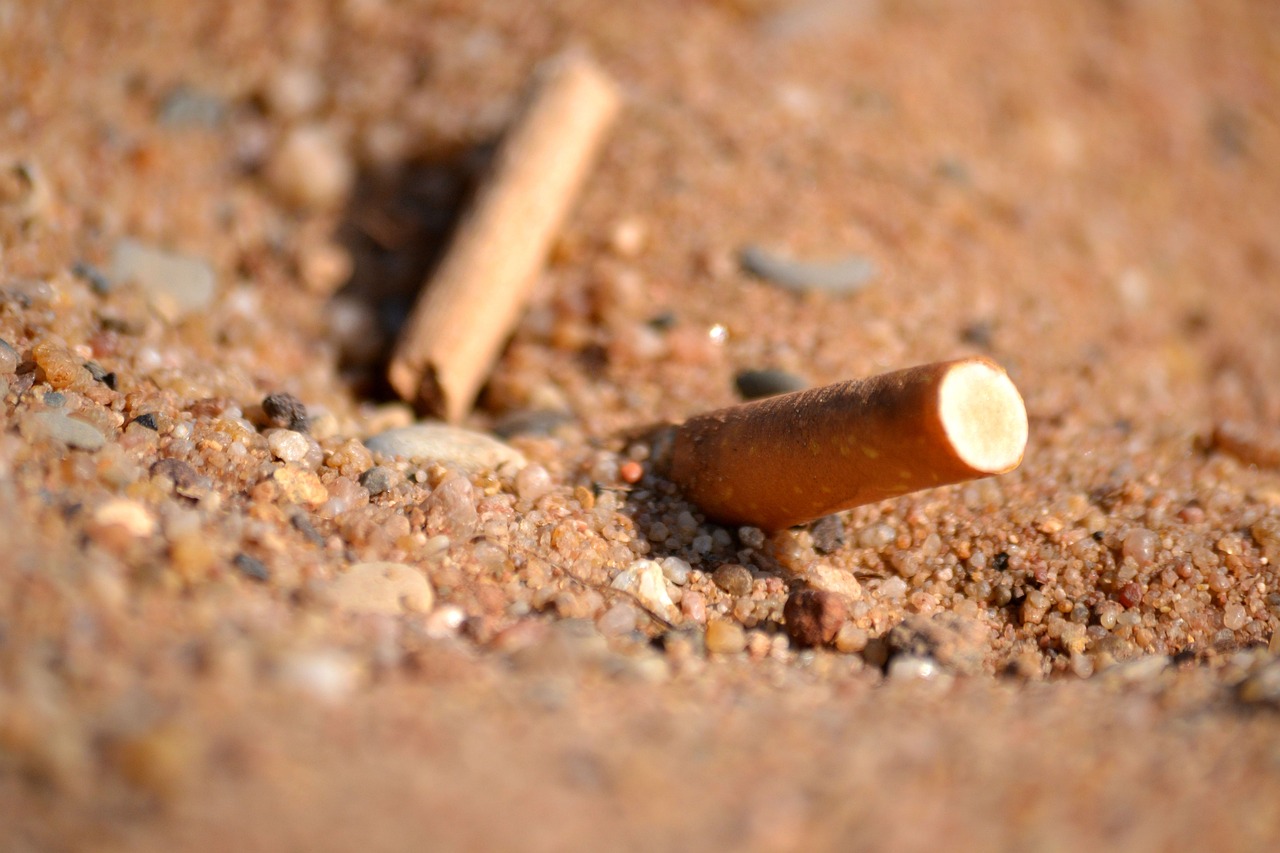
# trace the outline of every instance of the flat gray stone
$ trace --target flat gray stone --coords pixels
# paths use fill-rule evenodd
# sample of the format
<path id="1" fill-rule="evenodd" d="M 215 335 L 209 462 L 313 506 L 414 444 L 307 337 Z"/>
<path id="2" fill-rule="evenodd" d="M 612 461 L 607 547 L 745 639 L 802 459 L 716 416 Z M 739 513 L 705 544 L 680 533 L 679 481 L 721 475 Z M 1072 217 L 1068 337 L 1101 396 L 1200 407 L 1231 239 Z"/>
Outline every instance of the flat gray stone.
<path id="1" fill-rule="evenodd" d="M 28 439 L 42 439 L 61 442 L 71 447 L 95 452 L 106 444 L 106 438 L 95 427 L 83 421 L 71 417 L 59 411 L 45 411 L 32 414 L 26 418 L 23 431 Z"/>
<path id="2" fill-rule="evenodd" d="M 527 463 L 523 454 L 498 440 L 484 434 L 439 423 L 423 423 L 384 432 L 364 442 L 371 452 L 418 462 L 441 462 L 470 473 L 497 469 L 507 463 L 521 468 Z"/>
<path id="3" fill-rule="evenodd" d="M 210 265 L 203 260 L 162 250 L 131 239 L 122 239 L 115 246 L 111 266 L 111 280 L 116 283 L 134 282 L 142 288 L 157 311 L 169 320 L 174 320 L 209 307 L 216 289 L 216 277 Z"/>

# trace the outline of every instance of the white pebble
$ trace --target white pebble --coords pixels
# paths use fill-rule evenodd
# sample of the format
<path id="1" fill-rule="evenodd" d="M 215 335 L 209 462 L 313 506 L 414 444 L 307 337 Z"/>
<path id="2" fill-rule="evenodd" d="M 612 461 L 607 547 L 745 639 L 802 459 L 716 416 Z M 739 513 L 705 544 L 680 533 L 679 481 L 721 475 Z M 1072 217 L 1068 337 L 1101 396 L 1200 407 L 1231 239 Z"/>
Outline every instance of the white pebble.
<path id="1" fill-rule="evenodd" d="M 267 439 L 268 446 L 273 456 L 286 463 L 300 462 L 306 457 L 311 445 L 305 436 L 298 432 L 291 430 L 280 429 L 271 431 Z"/>

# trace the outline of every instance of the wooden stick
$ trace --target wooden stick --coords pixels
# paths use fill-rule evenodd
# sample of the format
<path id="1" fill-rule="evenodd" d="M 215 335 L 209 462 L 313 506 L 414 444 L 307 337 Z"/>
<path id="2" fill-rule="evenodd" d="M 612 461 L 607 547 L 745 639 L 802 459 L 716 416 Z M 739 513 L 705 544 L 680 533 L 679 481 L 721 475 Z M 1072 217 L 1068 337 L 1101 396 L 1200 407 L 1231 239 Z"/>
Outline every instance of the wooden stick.
<path id="1" fill-rule="evenodd" d="M 655 448 L 658 466 L 711 520 L 774 530 L 802 523 L 842 510 L 923 489 L 1008 472 L 1020 464 L 1029 432 L 1025 407 L 1019 393 L 1003 369 L 985 358 L 971 358 L 916 367 L 863 380 L 856 380 L 757 401 L 701 415 L 673 429 L 667 450 Z"/>
<path id="2" fill-rule="evenodd" d="M 543 65 L 524 108 L 499 147 L 491 172 L 459 227 L 443 259 L 403 329 L 389 367 L 389 381 L 400 396 L 454 423 L 466 415 L 521 313 L 556 232 L 581 185 L 608 126 L 617 112 L 621 101 L 614 85 L 597 66 L 581 55 L 566 54 Z"/>

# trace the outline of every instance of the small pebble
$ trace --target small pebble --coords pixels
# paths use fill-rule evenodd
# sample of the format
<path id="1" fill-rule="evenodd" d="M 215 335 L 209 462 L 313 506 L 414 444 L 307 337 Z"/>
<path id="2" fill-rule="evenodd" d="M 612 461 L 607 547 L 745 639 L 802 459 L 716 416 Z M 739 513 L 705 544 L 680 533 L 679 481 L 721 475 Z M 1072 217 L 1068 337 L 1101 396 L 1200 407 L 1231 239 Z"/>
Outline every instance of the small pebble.
<path id="1" fill-rule="evenodd" d="M 93 517 L 96 525 L 102 527 L 110 526 L 118 528 L 130 536 L 136 538 L 147 538 L 155 533 L 157 525 L 154 515 L 143 505 L 135 501 L 118 498 L 106 502 L 95 511 Z"/>
<path id="2" fill-rule="evenodd" d="M 908 655 L 897 655 L 890 660 L 888 666 L 888 676 L 895 681 L 926 680 L 935 680 L 940 678 L 945 674 L 942 668 L 934 661 L 930 659 Z"/>
<path id="3" fill-rule="evenodd" d="M 424 574 L 414 567 L 394 562 L 367 562 L 353 565 L 335 579 L 329 588 L 330 599 L 341 609 L 349 612 L 398 614 L 408 611 L 429 612 L 434 604 L 434 591 Z"/>
<path id="4" fill-rule="evenodd" d="M 523 468 L 527 463 L 522 453 L 485 434 L 437 423 L 422 423 L 416 425 L 390 430 L 366 440 L 365 445 L 374 453 L 421 462 L 442 462 L 471 473 L 497 469 L 506 464 Z"/>
<path id="5" fill-rule="evenodd" d="M 834 644 L 837 650 L 843 653 L 849 654 L 861 652 L 866 648 L 869 638 L 867 631 L 859 627 L 852 622 L 846 621 L 840 628 L 835 637 Z"/>
<path id="6" fill-rule="evenodd" d="M 635 606 L 627 602 L 619 602 L 605 611 L 596 622 L 597 630 L 606 637 L 613 637 L 626 635 L 636 630 L 639 612 Z"/>
<path id="7" fill-rule="evenodd" d="M 822 563 L 816 563 L 807 567 L 803 573 L 803 578 L 810 588 L 838 595 L 846 601 L 851 602 L 861 599 L 863 594 L 861 585 L 852 572 Z"/>
<path id="8" fill-rule="evenodd" d="M 149 473 L 152 478 L 164 477 L 172 482 L 177 493 L 186 495 L 196 492 L 203 484 L 203 479 L 195 469 L 188 463 L 182 460 L 168 458 L 159 460 L 151 465 Z"/>
<path id="9" fill-rule="evenodd" d="M 478 521 L 475 490 L 469 480 L 461 476 L 448 476 L 431 494 L 423 505 L 429 531 L 450 536 L 456 540 L 464 540 L 471 536 Z"/>
<path id="10" fill-rule="evenodd" d="M 297 432 L 307 432 L 308 417 L 305 405 L 294 395 L 284 392 L 276 392 L 266 396 L 262 402 L 263 412 L 272 426 Z"/>
<path id="11" fill-rule="evenodd" d="M 707 618 L 706 601 L 705 597 L 701 592 L 686 591 L 682 597 L 680 606 L 682 615 L 685 620 L 697 624 L 703 624 Z"/>
<path id="12" fill-rule="evenodd" d="M 368 491 L 371 497 L 386 493 L 398 479 L 398 474 L 392 469 L 382 466 L 373 466 L 361 474 L 359 480 L 360 485 Z"/>
<path id="13" fill-rule="evenodd" d="M 845 532 L 842 517 L 837 514 L 824 517 L 813 523 L 810 530 L 814 548 L 818 553 L 826 555 L 839 550 L 845 542 Z"/>
<path id="14" fill-rule="evenodd" d="M 158 431 L 158 425 L 154 413 L 144 413 L 135 417 L 132 421 L 147 429 L 154 431 Z"/>
<path id="15" fill-rule="evenodd" d="M 211 304 L 216 288 L 216 277 L 210 265 L 203 260 L 165 251 L 131 239 L 122 239 L 115 246 L 111 266 L 111 280 L 122 283 L 134 282 L 146 293 L 156 311 L 170 321 L 204 310 Z"/>
<path id="16" fill-rule="evenodd" d="M 271 430 L 267 437 L 268 448 L 274 457 L 286 463 L 294 463 L 302 461 L 307 455 L 311 446 L 306 437 L 300 433 L 287 429 Z"/>
<path id="17" fill-rule="evenodd" d="M 550 475 L 542 465 L 536 463 L 532 463 L 522 468 L 516 475 L 514 484 L 517 496 L 522 500 L 533 502 L 537 500 L 549 492 L 552 486 Z"/>
<path id="18" fill-rule="evenodd" d="M 165 95 L 159 107 L 158 116 L 160 124 L 171 129 L 191 128 L 196 129 L 213 129 L 221 123 L 226 111 L 223 101 L 213 94 L 186 84 L 180 84 Z"/>
<path id="19" fill-rule="evenodd" d="M 1133 528 L 1126 533 L 1122 541 L 1122 553 L 1124 557 L 1132 558 L 1140 568 L 1152 564 L 1158 542 L 1158 537 L 1154 532 L 1141 528 Z"/>
<path id="20" fill-rule="evenodd" d="M 93 291 L 99 295 L 104 295 L 110 292 L 112 288 L 112 282 L 103 272 L 93 265 L 83 261 L 79 261 L 72 265 L 72 274 L 88 283 Z"/>
<path id="21" fill-rule="evenodd" d="M 683 587 L 688 581 L 691 565 L 686 561 L 677 557 L 665 557 L 659 561 L 664 576 L 675 585 Z"/>
<path id="22" fill-rule="evenodd" d="M 644 471 L 643 467 L 640 463 L 633 460 L 628 460 L 620 465 L 618 469 L 618 477 L 623 483 L 634 484 L 638 482 L 642 479 Z"/>
<path id="23" fill-rule="evenodd" d="M 265 564 L 261 561 L 247 554 L 239 553 L 233 559 L 233 564 L 246 578 L 264 583 L 270 579 L 270 573 Z"/>
<path id="24" fill-rule="evenodd" d="M 287 465 L 273 471 L 272 477 L 278 485 L 285 500 L 293 503 L 317 506 L 325 502 L 329 496 L 327 490 L 314 473 Z"/>
<path id="25" fill-rule="evenodd" d="M 45 411 L 31 414 L 24 418 L 21 425 L 22 434 L 29 440 L 40 439 L 59 442 L 73 448 L 91 451 L 99 450 L 107 443 L 103 434 L 86 422 L 73 418 L 59 411 Z"/>
<path id="26" fill-rule="evenodd" d="M 750 245 L 740 251 L 739 260 L 744 270 L 753 275 L 797 292 L 816 290 L 838 295 L 855 293 L 870 284 L 878 272 L 876 265 L 870 259 L 857 255 L 829 262 L 801 262 L 778 255 L 758 246 Z"/>
<path id="27" fill-rule="evenodd" d="M 288 204 L 305 209 L 322 209 L 334 207 L 347 198 L 355 178 L 354 165 L 335 133 L 327 126 L 314 124 L 294 128 L 286 134 L 267 165 L 266 176 L 271 186 Z"/>
<path id="28" fill-rule="evenodd" d="M 800 589 L 790 595 L 784 608 L 784 618 L 789 636 L 799 647 L 811 647 L 829 644 L 836 638 L 837 633 L 848 618 L 848 611 L 840 596 L 825 591 L 810 589 Z"/>
<path id="29" fill-rule="evenodd" d="M 716 586 L 733 596 L 738 597 L 749 595 L 753 585 L 753 577 L 747 568 L 738 564 L 723 564 L 715 570 L 712 577 Z"/>
<path id="30" fill-rule="evenodd" d="M 0 375 L 6 375 L 13 374 L 16 370 L 20 362 L 19 354 L 14 349 L 7 341 L 0 339 Z"/>
<path id="31" fill-rule="evenodd" d="M 735 386 L 740 396 L 745 400 L 755 400 L 802 390 L 808 387 L 809 383 L 802 378 L 782 370 L 772 369 L 743 370 L 735 376 Z"/>
<path id="32" fill-rule="evenodd" d="M 706 630 L 705 640 L 706 648 L 709 653 L 729 655 L 742 652 L 746 645 L 746 636 L 743 627 L 736 623 L 723 620 L 716 620 L 709 623 Z"/>
<path id="33" fill-rule="evenodd" d="M 636 596 L 645 606 L 663 616 L 674 610 L 675 605 L 668 592 L 662 566 L 655 561 L 646 559 L 633 562 L 629 568 L 636 575 L 635 590 Z"/>

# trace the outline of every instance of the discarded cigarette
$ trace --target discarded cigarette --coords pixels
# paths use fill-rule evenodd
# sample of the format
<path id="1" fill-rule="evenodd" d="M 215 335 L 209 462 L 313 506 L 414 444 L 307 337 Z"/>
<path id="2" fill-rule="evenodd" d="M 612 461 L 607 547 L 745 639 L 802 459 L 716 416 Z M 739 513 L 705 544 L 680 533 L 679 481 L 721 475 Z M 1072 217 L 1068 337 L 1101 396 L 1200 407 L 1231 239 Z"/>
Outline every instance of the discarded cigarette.
<path id="1" fill-rule="evenodd" d="M 777 530 L 846 509 L 922 489 L 1008 472 L 1020 464 L 1029 431 L 1024 401 L 1003 369 L 985 358 L 970 358 L 916 367 L 863 380 L 855 380 L 739 405 L 692 418 L 669 433 L 670 447 L 656 454 L 660 468 L 709 518 L 721 522 Z"/>
<path id="2" fill-rule="evenodd" d="M 460 225 L 444 257 L 401 332 L 389 369 L 389 382 L 400 396 L 453 423 L 467 413 L 518 319 L 555 234 L 581 186 L 605 132 L 620 107 L 618 91 L 600 68 L 581 55 L 565 54 L 540 68 L 526 105 L 500 145 L 490 173 Z"/>

